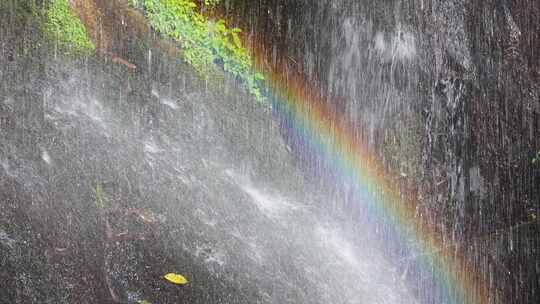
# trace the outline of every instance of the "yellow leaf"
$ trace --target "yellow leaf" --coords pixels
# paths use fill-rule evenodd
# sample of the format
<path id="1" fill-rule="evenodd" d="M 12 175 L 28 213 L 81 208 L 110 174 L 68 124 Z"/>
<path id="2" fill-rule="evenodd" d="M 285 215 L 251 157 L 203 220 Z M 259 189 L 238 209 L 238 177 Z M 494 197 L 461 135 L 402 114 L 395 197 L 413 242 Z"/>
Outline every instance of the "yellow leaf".
<path id="1" fill-rule="evenodd" d="M 188 283 L 188 280 L 183 276 L 179 274 L 172 273 L 168 273 L 163 277 L 167 280 L 172 283 L 180 285 L 183 285 Z"/>

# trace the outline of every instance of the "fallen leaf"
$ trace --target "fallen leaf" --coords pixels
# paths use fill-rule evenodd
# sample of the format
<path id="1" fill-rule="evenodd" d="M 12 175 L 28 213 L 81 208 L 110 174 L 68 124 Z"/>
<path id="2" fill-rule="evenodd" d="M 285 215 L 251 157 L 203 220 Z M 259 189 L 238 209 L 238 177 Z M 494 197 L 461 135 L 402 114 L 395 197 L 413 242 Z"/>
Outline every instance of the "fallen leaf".
<path id="1" fill-rule="evenodd" d="M 167 280 L 172 283 L 180 285 L 183 285 L 188 283 L 188 280 L 183 276 L 179 274 L 172 273 L 168 273 L 163 277 Z"/>

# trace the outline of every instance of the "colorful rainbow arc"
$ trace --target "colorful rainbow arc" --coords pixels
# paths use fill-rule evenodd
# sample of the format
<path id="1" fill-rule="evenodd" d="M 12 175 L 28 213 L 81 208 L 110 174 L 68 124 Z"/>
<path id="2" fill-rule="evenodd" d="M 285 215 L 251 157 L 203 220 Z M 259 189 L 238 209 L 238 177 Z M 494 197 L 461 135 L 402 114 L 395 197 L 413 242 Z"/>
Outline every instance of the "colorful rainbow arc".
<path id="1" fill-rule="evenodd" d="M 315 153 L 344 178 L 354 181 L 364 203 L 373 214 L 393 226 L 393 230 L 404 243 L 411 241 L 415 243 L 419 249 L 423 267 L 434 269 L 434 275 L 438 281 L 446 290 L 446 300 L 448 304 L 486 304 L 490 303 L 488 289 L 479 275 L 464 256 L 446 247 L 437 231 L 420 217 L 415 217 L 417 203 L 403 198 L 392 184 L 392 180 L 385 170 L 383 165 L 368 149 L 368 145 L 356 136 L 353 128 L 344 120 L 328 108 L 328 104 L 315 92 L 319 92 L 300 76 L 290 76 L 285 60 L 279 60 L 276 68 L 260 68 L 259 72 L 266 77 L 265 85 L 268 89 L 268 98 L 277 114 L 289 122 L 291 132 L 302 139 L 305 144 L 309 145 L 311 153 Z M 265 67 L 264 43 L 254 43 L 254 59 L 258 67 Z"/>
<path id="2" fill-rule="evenodd" d="M 413 242 L 421 259 L 419 263 L 425 269 L 432 269 L 435 282 L 443 288 L 444 303 L 453 304 L 485 304 L 489 303 L 489 293 L 481 277 L 463 255 L 449 247 L 445 247 L 440 234 L 421 217 L 415 217 L 417 205 L 414 200 L 403 198 L 386 172 L 382 163 L 368 151 L 368 145 L 356 136 L 350 124 L 333 112 L 316 92 L 301 76 L 290 76 L 288 67 L 283 65 L 270 72 L 266 69 L 258 69 L 266 78 L 266 85 L 268 89 L 268 98 L 278 116 L 288 122 L 288 131 L 301 138 L 303 144 L 308 146 L 310 152 L 314 153 L 342 177 L 353 181 L 360 193 L 361 203 L 365 204 L 371 216 L 375 216 L 393 226 L 393 230 L 402 244 Z M 255 60 L 262 67 L 265 57 L 262 52 L 255 52 Z"/>

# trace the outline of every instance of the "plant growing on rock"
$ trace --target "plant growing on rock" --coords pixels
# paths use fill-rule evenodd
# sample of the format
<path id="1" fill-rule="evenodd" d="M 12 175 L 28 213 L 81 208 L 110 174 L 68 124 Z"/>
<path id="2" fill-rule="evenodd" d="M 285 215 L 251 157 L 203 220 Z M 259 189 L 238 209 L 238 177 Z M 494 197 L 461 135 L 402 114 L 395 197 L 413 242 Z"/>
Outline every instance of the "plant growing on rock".
<path id="1" fill-rule="evenodd" d="M 90 39 L 86 29 L 78 17 L 72 12 L 68 2 L 68 0 L 52 0 L 46 12 L 45 32 L 48 38 L 56 42 L 60 47 L 76 54 L 89 55 L 95 51 L 95 46 Z"/>
<path id="2" fill-rule="evenodd" d="M 215 73 L 216 66 L 222 66 L 223 70 L 231 74 L 244 82 L 249 92 L 259 101 L 263 101 L 259 82 L 263 80 L 263 75 L 254 71 L 251 57 L 248 51 L 244 46 L 239 35 L 241 31 L 239 28 L 231 28 L 227 26 L 224 20 L 212 20 L 197 12 L 197 4 L 192 0 L 130 0 L 131 5 L 144 11 L 152 27 L 162 35 L 177 42 L 183 51 L 183 59 L 189 64 L 203 77 L 207 78 Z M 206 0 L 205 4 L 211 7 L 217 4 L 220 0 Z"/>

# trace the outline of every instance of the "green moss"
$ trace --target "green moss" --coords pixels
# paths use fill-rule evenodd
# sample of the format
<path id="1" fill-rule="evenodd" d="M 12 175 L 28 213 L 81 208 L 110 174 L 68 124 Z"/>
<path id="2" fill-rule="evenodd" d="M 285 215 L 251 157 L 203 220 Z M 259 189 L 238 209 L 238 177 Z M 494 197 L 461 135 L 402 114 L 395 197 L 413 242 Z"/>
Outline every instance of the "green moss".
<path id="1" fill-rule="evenodd" d="M 223 20 L 214 21 L 197 12 L 197 6 L 194 0 L 129 0 L 134 7 L 144 10 L 153 28 L 164 36 L 177 42 L 183 50 L 183 59 L 197 70 L 201 76 L 207 78 L 215 74 L 217 66 L 221 66 L 223 70 L 233 75 L 244 82 L 249 92 L 259 101 L 264 101 L 260 88 L 260 81 L 264 80 L 261 74 L 254 72 L 251 56 L 243 44 L 239 36 L 241 30 L 237 28 L 229 28 Z M 204 2 L 210 6 L 216 5 L 220 0 L 208 0 Z"/>
<path id="2" fill-rule="evenodd" d="M 60 47 L 77 54 L 87 55 L 91 54 L 95 51 L 95 47 L 89 37 L 85 27 L 81 22 L 78 16 L 73 13 L 70 8 L 67 0 L 52 0 L 46 14 L 46 18 L 45 31 L 49 39 L 55 41 Z"/>

